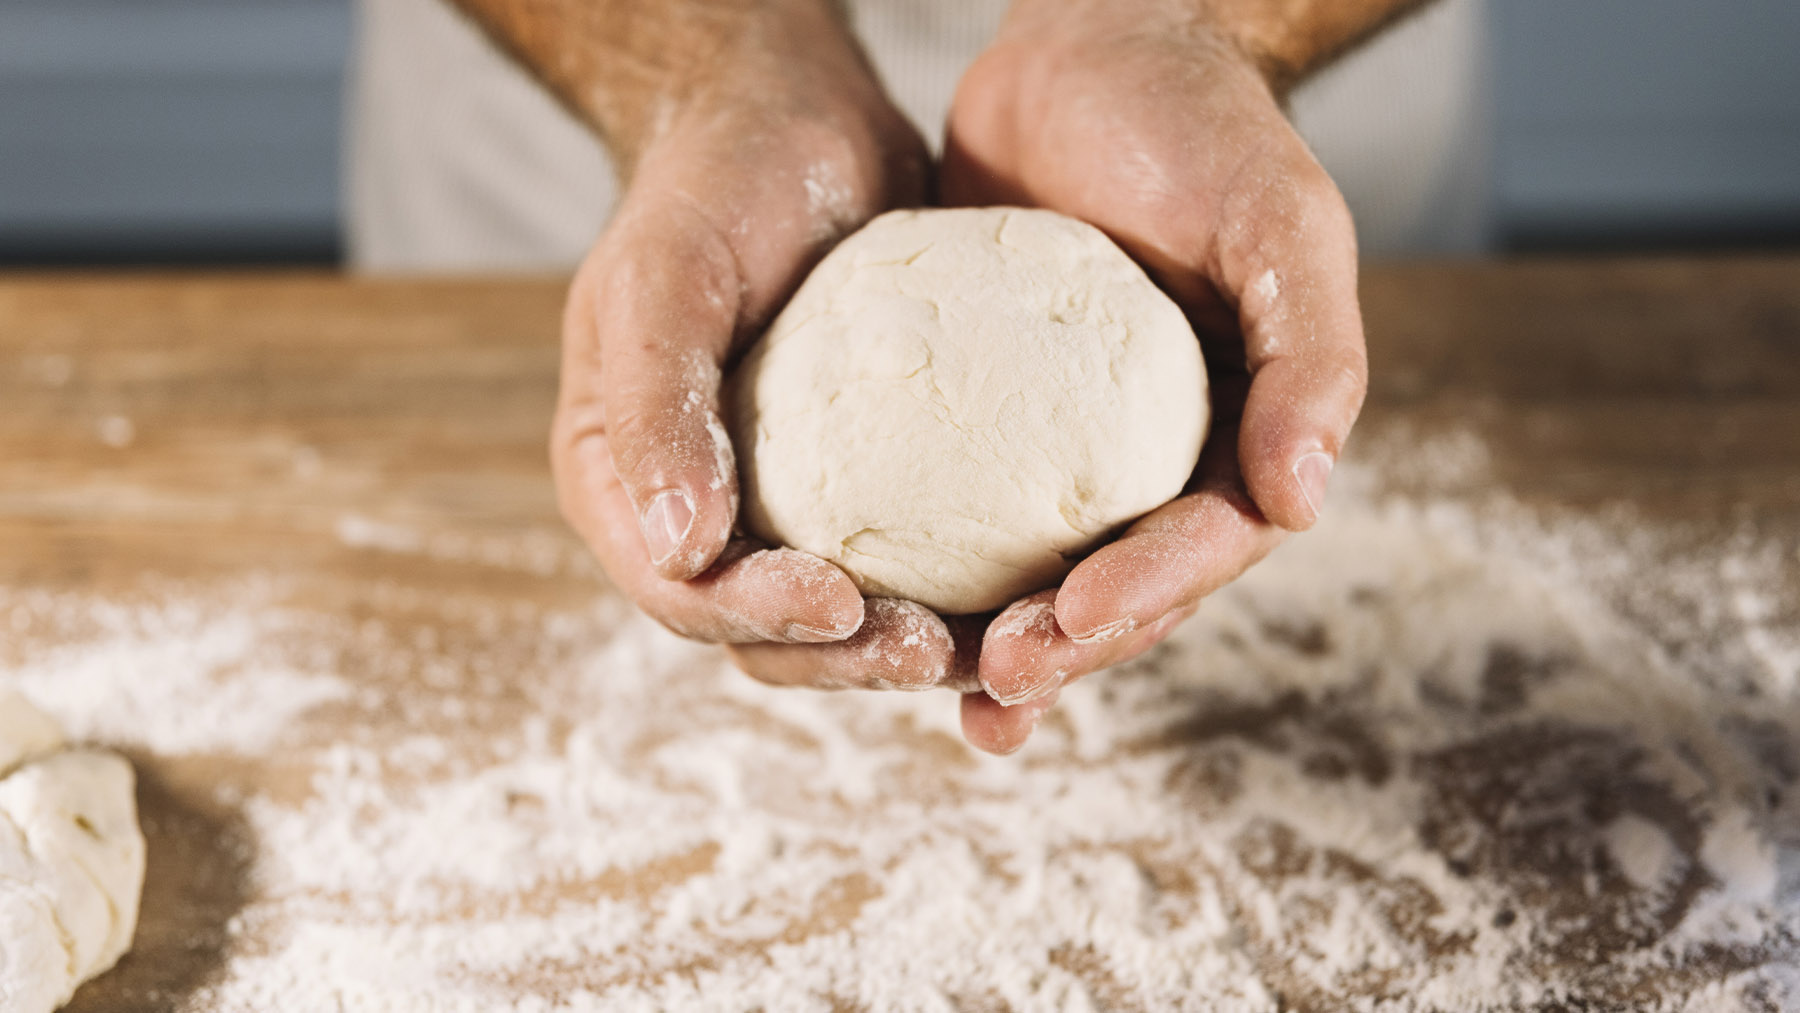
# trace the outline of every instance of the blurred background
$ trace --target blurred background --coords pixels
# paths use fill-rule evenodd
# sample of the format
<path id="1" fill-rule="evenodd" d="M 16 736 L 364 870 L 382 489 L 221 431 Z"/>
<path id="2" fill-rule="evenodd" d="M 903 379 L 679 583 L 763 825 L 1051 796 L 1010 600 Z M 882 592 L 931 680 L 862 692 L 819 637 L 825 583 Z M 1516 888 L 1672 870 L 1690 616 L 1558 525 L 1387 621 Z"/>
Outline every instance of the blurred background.
<path id="1" fill-rule="evenodd" d="M 1423 63 L 1388 60 L 1388 69 L 1333 68 L 1337 88 L 1306 88 L 1294 98 L 1296 117 L 1360 215 L 1379 204 L 1395 168 L 1373 157 L 1403 145 L 1350 112 L 1383 106 L 1391 120 L 1439 116 L 1453 135 L 1432 202 L 1406 197 L 1420 223 L 1382 226 L 1364 234 L 1365 249 L 1380 254 L 1735 248 L 1800 244 L 1800 7 L 1794 0 L 1488 0 L 1455 0 Z M 154 263 L 336 263 L 345 255 L 346 125 L 356 22 L 349 0 L 0 0 L 0 263 L 15 265 Z M 1432 60 L 1457 62 L 1452 75 L 1422 73 Z M 1405 50 L 1405 26 L 1380 45 Z"/>

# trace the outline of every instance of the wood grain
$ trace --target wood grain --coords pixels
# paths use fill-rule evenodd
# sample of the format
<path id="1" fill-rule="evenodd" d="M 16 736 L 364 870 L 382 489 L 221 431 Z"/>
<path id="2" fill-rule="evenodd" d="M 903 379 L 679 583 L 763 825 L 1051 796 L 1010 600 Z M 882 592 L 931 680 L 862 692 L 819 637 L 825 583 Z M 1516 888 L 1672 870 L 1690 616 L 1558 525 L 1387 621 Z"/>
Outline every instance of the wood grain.
<path id="1" fill-rule="evenodd" d="M 278 569 L 312 608 L 397 623 L 446 623 L 441 607 L 422 619 L 410 600 L 575 605 L 591 600 L 604 580 L 558 518 L 544 446 L 555 393 L 559 279 L 350 279 L 324 274 L 152 274 L 0 276 L 0 587 L 121 597 Z M 1352 455 L 1377 449 L 1390 460 L 1447 434 L 1472 433 L 1485 458 L 1477 469 L 1439 451 L 1390 477 L 1396 487 L 1448 497 L 1509 498 L 1548 509 L 1589 513 L 1623 508 L 1689 528 L 1697 547 L 1744 523 L 1800 545 L 1800 256 L 1648 261 L 1587 261 L 1375 266 L 1362 286 L 1375 381 Z M 138 759 L 154 861 L 137 951 L 119 971 L 82 992 L 80 1009 L 154 1008 L 203 988 L 245 892 L 242 828 L 214 790 L 221 768 Z M 19 629 L 0 637 L 0 664 L 17 663 L 61 634 Z M 290 773 L 276 757 L 231 768 L 238 784 L 272 788 Z M 404 552 L 368 553 L 366 544 L 425 530 L 433 541 Z"/>

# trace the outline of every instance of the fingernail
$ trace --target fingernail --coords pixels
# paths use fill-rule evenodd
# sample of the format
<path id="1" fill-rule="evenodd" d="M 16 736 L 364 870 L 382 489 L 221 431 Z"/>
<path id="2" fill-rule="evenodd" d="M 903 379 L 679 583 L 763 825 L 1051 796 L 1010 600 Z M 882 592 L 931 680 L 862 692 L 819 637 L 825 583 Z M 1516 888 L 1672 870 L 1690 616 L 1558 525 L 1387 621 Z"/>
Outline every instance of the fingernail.
<path id="1" fill-rule="evenodd" d="M 675 553 L 686 536 L 693 522 L 694 512 L 691 499 L 683 490 L 669 489 L 655 495 L 640 517 L 640 525 L 653 563 L 660 566 Z"/>
<path id="2" fill-rule="evenodd" d="M 1106 642 L 1117 638 L 1135 629 L 1137 625 L 1136 619 L 1126 617 L 1102 625 L 1083 635 L 1069 635 L 1070 640 L 1079 644 L 1092 644 Z"/>
<path id="3" fill-rule="evenodd" d="M 998 695 L 989 690 L 991 696 L 1004 707 L 1010 708 L 1033 702 L 1059 690 L 1067 672 L 1058 670 L 1039 683 L 1031 685 L 1004 696 Z"/>
<path id="4" fill-rule="evenodd" d="M 797 623 L 790 623 L 785 630 L 785 639 L 802 643 L 829 643 L 841 641 L 854 634 L 855 629 L 841 630 L 824 629 Z"/>
<path id="5" fill-rule="evenodd" d="M 1314 520 L 1318 517 L 1322 507 L 1328 482 L 1334 463 L 1331 457 L 1322 451 L 1315 451 L 1302 456 L 1294 466 L 1293 473 L 1299 490 L 1310 509 Z"/>

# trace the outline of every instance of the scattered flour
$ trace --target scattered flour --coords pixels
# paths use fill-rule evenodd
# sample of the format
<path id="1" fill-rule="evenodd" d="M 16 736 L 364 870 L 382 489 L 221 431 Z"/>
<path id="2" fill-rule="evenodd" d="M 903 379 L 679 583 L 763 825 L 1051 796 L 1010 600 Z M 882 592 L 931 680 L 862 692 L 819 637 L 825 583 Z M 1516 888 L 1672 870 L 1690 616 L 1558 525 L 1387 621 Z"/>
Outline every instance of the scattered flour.
<path id="1" fill-rule="evenodd" d="M 812 225 L 812 240 L 823 243 L 843 235 L 857 218 L 858 207 L 854 190 L 839 168 L 829 161 L 821 160 L 808 165 L 801 180 L 806 197 L 806 213 Z"/>
<path id="2" fill-rule="evenodd" d="M 717 650 L 680 641 L 607 599 L 592 613 L 442 610 L 405 626 L 291 604 L 279 582 L 137 605 L 0 591 L 0 631 L 69 627 L 56 648 L 0 665 L 0 683 L 22 689 L 81 736 L 129 749 L 151 770 L 202 754 L 231 753 L 213 792 L 246 826 L 245 899 L 231 911 L 217 971 L 161 1004 L 179 1010 L 1091 1010 L 1767 1010 L 1800 1005 L 1800 810 L 1793 590 L 1781 584 L 1784 553 L 1752 538 L 1672 556 L 1643 525 L 1545 520 L 1516 507 L 1370 501 L 1346 481 L 1324 523 L 1214 598 L 1159 651 L 1069 689 L 1024 752 L 997 760 L 962 747 L 949 695 L 774 691 L 727 671 Z M 377 552 L 431 552 L 429 535 L 347 517 L 341 541 Z"/>
<path id="3" fill-rule="evenodd" d="M 0 679 L 20 690 L 43 708 L 66 719 L 69 733 L 77 739 L 132 745 L 159 754 L 263 752 L 278 744 L 293 720 L 321 703 L 349 696 L 355 687 L 323 667 L 309 669 L 288 664 L 249 664 L 267 627 L 246 611 L 220 611 L 188 601 L 141 609 L 104 602 L 40 595 L 0 596 L 15 625 L 27 621 L 32 613 L 79 609 L 88 628 L 104 631 L 67 645 L 40 650 L 30 660 L 1 672 Z"/>
<path id="4" fill-rule="evenodd" d="M 116 415 L 108 415 L 99 419 L 96 424 L 96 434 L 103 444 L 114 449 L 123 449 L 130 446 L 136 439 L 136 425 L 127 417 Z"/>
<path id="5" fill-rule="evenodd" d="M 402 555 L 415 555 L 446 562 L 468 563 L 544 576 L 562 573 L 581 575 L 596 572 L 590 556 L 571 546 L 564 532 L 547 530 L 528 531 L 523 534 L 491 535 L 457 531 L 430 531 L 413 525 L 349 513 L 337 517 L 333 529 L 339 543 L 352 548 L 371 549 Z"/>

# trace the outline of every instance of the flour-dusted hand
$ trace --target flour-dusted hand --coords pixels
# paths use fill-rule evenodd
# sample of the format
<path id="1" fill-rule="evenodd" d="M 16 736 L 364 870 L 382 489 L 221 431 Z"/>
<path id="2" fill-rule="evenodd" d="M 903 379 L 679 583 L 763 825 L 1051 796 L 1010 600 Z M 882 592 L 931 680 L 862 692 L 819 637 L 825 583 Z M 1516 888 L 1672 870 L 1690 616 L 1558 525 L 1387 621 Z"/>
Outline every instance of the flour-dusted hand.
<path id="1" fill-rule="evenodd" d="M 887 642 L 905 634 L 892 624 L 865 625 L 865 605 L 852 581 L 824 560 L 788 549 L 763 549 L 733 537 L 738 505 L 735 453 L 720 418 L 721 366 L 741 343 L 759 332 L 808 270 L 836 240 L 882 210 L 923 199 L 928 160 L 922 141 L 882 92 L 835 4 L 827 0 L 778 0 L 757 5 L 721 0 L 628 0 L 603 6 L 575 0 L 457 0 L 606 139 L 629 182 L 617 213 L 573 279 L 565 313 L 561 391 L 551 450 L 563 512 L 597 554 L 612 579 L 648 613 L 678 633 L 706 640 L 793 648 L 739 653 L 740 663 L 768 682 L 840 685 L 850 650 L 897 658 L 908 673 L 948 670 L 949 644 Z"/>
<path id="2" fill-rule="evenodd" d="M 1309 68 L 1407 6 L 1407 0 L 1222 0 L 1209 4 L 1172 4 L 1155 0 L 1018 0 L 991 48 L 967 71 L 952 107 L 942 191 L 951 204 L 1045 206 L 1099 225 L 1137 259 L 1187 309 L 1206 348 L 1214 389 L 1215 428 L 1187 494 L 1140 520 L 1073 570 L 1058 589 L 1019 601 L 989 626 L 979 654 L 982 693 L 964 697 L 964 730 L 971 743 L 997 752 L 1018 748 L 1060 685 L 1150 647 L 1201 600 L 1269 552 L 1286 532 L 1309 528 L 1319 515 L 1331 471 L 1364 398 L 1367 372 L 1356 286 L 1356 247 L 1351 219 L 1338 191 L 1282 114 L 1276 92 Z"/>

